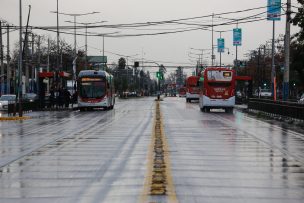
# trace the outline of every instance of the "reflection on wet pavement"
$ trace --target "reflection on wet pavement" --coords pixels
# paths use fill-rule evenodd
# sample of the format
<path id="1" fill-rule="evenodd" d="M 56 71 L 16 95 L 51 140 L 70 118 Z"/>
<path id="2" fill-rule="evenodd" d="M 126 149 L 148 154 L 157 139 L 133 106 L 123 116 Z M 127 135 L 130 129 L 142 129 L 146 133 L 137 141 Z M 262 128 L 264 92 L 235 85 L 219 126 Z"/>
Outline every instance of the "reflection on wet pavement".
<path id="1" fill-rule="evenodd" d="M 154 97 L 130 100 L 120 100 L 113 111 L 67 112 L 41 112 L 31 120 L 12 122 L 0 122 L 0 202 L 40 202 L 137 202 L 143 190 L 147 166 L 147 153 L 151 139 L 151 134 L 154 111 Z M 304 202 L 304 135 L 281 127 L 277 125 L 261 121 L 236 111 L 232 114 L 227 114 L 220 111 L 209 113 L 201 113 L 197 103 L 186 103 L 184 98 L 165 98 L 161 105 L 164 122 L 165 134 L 168 140 L 172 174 L 178 200 L 183 203 L 202 202 L 229 202 L 233 203 L 278 202 Z M 161 202 L 162 198 L 155 197 L 156 202 Z"/>
<path id="2" fill-rule="evenodd" d="M 150 141 L 153 100 L 149 98 L 136 101 L 122 102 L 116 106 L 114 111 L 70 112 L 49 112 L 49 116 L 20 123 L 0 123 L 2 136 L 0 142 L 2 152 L 0 158 L 2 166 L 0 173 L 0 202 L 130 202 L 136 202 L 142 189 L 145 173 L 146 147 Z"/>
<path id="3" fill-rule="evenodd" d="M 242 113 L 236 111 L 232 114 L 228 114 L 218 111 L 211 113 L 201 113 L 197 104 L 189 104 L 178 98 L 168 98 L 162 104 L 166 133 L 170 146 L 173 177 L 179 202 L 295 202 L 304 202 L 304 136 L 300 134 L 248 117 Z"/>

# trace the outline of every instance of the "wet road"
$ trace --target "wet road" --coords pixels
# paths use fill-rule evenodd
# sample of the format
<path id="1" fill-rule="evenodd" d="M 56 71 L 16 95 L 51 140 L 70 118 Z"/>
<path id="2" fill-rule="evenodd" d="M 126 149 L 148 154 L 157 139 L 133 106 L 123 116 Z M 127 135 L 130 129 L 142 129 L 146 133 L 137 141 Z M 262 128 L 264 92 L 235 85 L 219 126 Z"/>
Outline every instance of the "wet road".
<path id="1" fill-rule="evenodd" d="M 57 112 L 45 113 L 39 117 L 35 117 L 31 120 L 16 122 L 0 122 L 1 127 L 0 140 L 0 163 L 2 167 L 0 173 L 0 202 L 110 202 L 136 202 L 143 187 L 146 169 L 147 147 L 150 141 L 154 108 L 153 99 L 146 99 L 122 101 L 118 103 L 113 111 L 81 112 Z"/>
<path id="2" fill-rule="evenodd" d="M 45 112 L 34 115 L 33 120 L 0 122 L 0 202 L 127 202 L 138 202 L 143 192 L 145 180 L 147 175 L 148 149 L 151 143 L 151 135 L 155 106 L 153 98 L 144 98 L 129 100 L 120 100 L 113 111 L 79 112 Z M 233 115 L 220 112 L 204 113 L 200 112 L 197 103 L 186 103 L 184 98 L 166 98 L 161 104 L 165 134 L 168 142 L 172 176 L 178 202 L 304 202 L 304 135 L 249 117 L 236 110 Z M 164 199 L 155 197 L 155 201 Z"/>
<path id="3" fill-rule="evenodd" d="M 177 197 L 180 202 L 229 202 L 233 203 L 242 202 L 304 202 L 304 135 L 285 130 L 279 127 L 248 117 L 244 114 L 236 111 L 232 115 L 221 112 L 203 113 L 199 111 L 198 104 L 191 104 L 180 102 L 181 98 L 170 98 L 161 103 L 165 120 L 165 129 L 170 148 L 171 166 Z"/>

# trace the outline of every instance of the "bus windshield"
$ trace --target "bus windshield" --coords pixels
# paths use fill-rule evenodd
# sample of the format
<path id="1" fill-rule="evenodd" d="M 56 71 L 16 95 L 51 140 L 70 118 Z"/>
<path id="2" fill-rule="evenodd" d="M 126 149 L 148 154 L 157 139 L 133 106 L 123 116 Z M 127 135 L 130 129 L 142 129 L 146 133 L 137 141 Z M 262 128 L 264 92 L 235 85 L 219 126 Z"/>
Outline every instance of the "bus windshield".
<path id="1" fill-rule="evenodd" d="M 102 98 L 105 94 L 106 90 L 105 86 L 105 82 L 103 81 L 81 81 L 80 88 L 80 96 L 84 98 Z"/>

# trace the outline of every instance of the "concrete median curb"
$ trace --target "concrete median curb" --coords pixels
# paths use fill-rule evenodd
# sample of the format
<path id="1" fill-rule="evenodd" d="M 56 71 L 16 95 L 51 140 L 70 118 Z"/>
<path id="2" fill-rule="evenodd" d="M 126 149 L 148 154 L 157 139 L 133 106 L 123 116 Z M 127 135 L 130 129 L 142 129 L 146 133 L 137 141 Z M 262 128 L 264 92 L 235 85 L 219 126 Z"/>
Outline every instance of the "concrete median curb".
<path id="1" fill-rule="evenodd" d="M 23 117 L 0 117 L 0 121 L 12 121 L 25 120 L 29 119 L 32 117 L 25 116 Z"/>

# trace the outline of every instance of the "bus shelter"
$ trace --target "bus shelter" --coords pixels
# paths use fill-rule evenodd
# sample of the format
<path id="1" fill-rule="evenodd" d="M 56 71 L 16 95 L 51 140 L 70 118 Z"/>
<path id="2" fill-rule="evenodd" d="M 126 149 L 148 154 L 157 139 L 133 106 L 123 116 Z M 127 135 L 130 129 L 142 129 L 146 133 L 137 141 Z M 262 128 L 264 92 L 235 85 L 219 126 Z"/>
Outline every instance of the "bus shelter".
<path id="1" fill-rule="evenodd" d="M 40 104 L 40 107 L 43 108 L 46 106 L 49 106 L 49 93 L 51 88 L 53 88 L 54 91 L 58 90 L 61 88 L 66 88 L 67 80 L 72 76 L 68 73 L 63 71 L 59 72 L 58 71 L 58 76 L 56 76 L 56 72 L 39 72 L 38 75 L 38 92 Z"/>
<path id="2" fill-rule="evenodd" d="M 236 88 L 235 93 L 236 99 L 236 103 L 245 103 L 249 100 L 247 99 L 250 98 L 253 96 L 253 92 L 252 77 L 248 76 L 236 76 Z"/>

